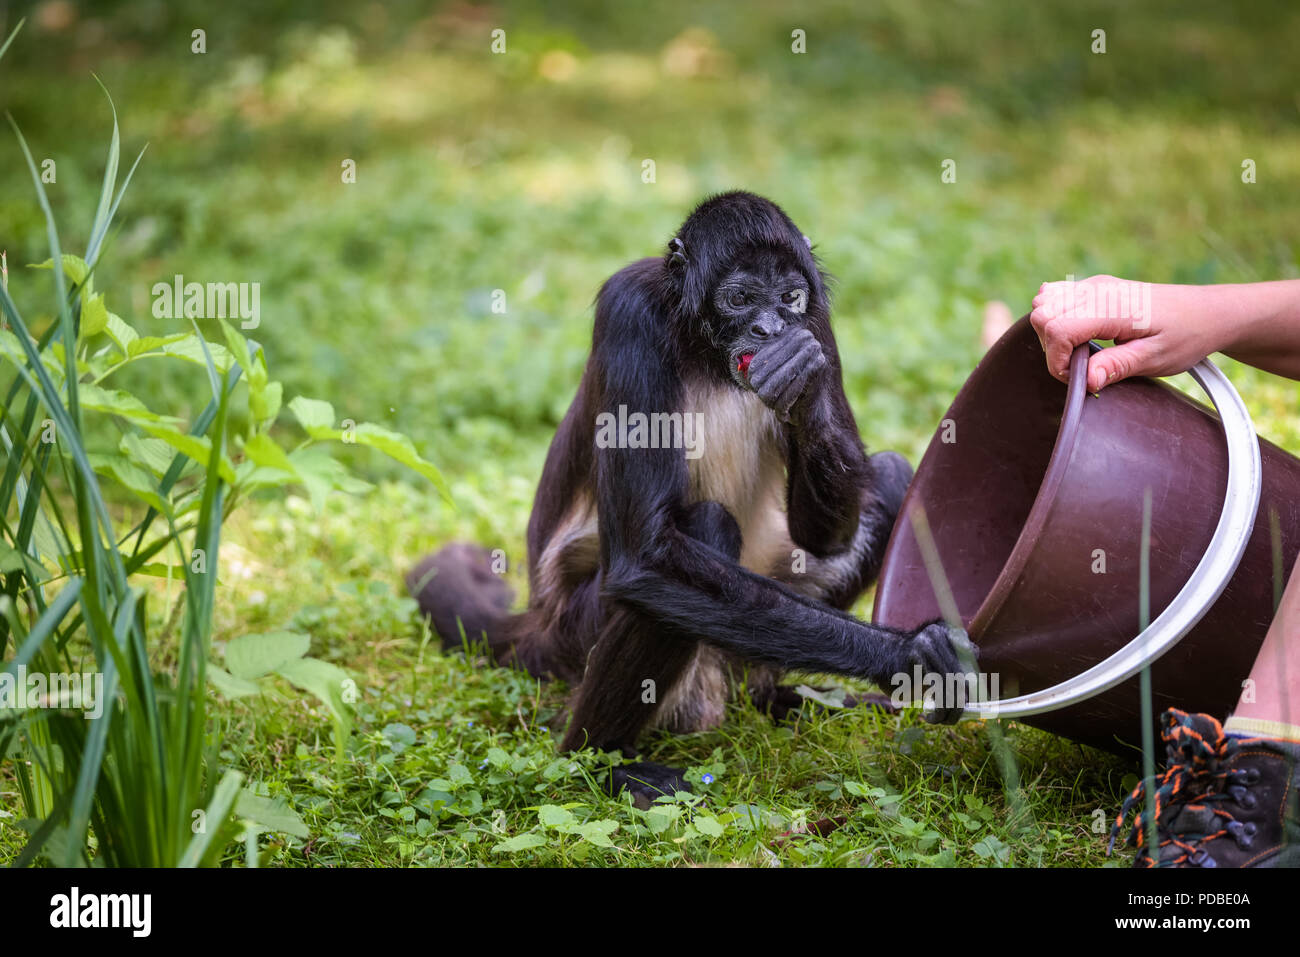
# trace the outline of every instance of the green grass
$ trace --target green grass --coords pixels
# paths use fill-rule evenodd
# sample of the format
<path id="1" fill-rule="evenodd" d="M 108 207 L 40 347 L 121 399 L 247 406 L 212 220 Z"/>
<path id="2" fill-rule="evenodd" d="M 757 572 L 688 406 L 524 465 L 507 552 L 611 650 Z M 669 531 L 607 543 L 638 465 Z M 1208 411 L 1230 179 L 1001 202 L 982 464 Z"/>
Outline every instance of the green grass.
<path id="1" fill-rule="evenodd" d="M 649 758 L 713 774 L 695 824 L 599 797 L 554 749 L 564 691 L 422 647 L 400 575 L 423 551 L 458 537 L 505 549 L 522 592 L 523 532 L 547 443 L 575 388 L 589 345 L 592 297 L 603 279 L 630 259 L 657 252 L 694 201 L 710 191 L 741 186 L 775 198 L 812 238 L 837 283 L 835 320 L 849 395 L 869 445 L 917 456 L 978 355 L 977 330 L 984 301 L 1004 298 L 1019 315 L 1042 281 L 1101 272 L 1155 281 L 1217 282 L 1296 276 L 1300 156 L 1290 52 L 1300 45 L 1300 12 L 1281 1 L 1237 9 L 1209 3 L 1086 4 L 824 3 L 795 11 L 768 1 L 739 5 L 531 3 L 485 8 L 325 3 L 310 21 L 281 4 L 122 6 L 51 33 L 35 17 L 7 55 L 0 103 L 21 124 L 37 160 L 55 158 L 59 178 L 47 187 L 70 249 L 85 246 L 108 128 L 92 69 L 115 95 L 126 154 L 150 144 L 106 246 L 100 289 L 148 333 L 153 282 L 187 279 L 261 282 L 261 342 L 286 391 L 329 398 L 341 418 L 379 422 L 408 434 L 449 479 L 456 512 L 429 487 L 357 449 L 356 464 L 380 485 L 367 499 L 336 499 L 318 516 L 304 500 L 254 499 L 225 532 L 214 643 L 289 625 L 312 634 L 312 652 L 357 674 L 361 695 L 348 759 L 335 764 L 328 715 L 285 683 L 279 699 L 213 703 L 225 764 L 293 802 L 311 828 L 310 840 L 263 837 L 268 863 L 725 863 L 1098 865 L 1105 859 L 1093 812 L 1111 820 L 1133 766 L 1021 726 L 1008 727 L 1030 818 L 1013 822 L 984 728 L 941 729 L 855 712 L 808 714 L 783 727 L 737 705 L 717 732 L 645 741 Z M 43 224 L 13 144 L 0 149 L 0 239 L 12 272 L 45 258 Z M 1264 436 L 1298 449 L 1297 386 L 1226 362 Z M 144 363 L 123 373 L 124 387 L 191 418 L 203 396 Z M 771 843 L 793 820 L 849 819 L 831 835 Z M 530 833 L 546 842 L 511 853 L 491 848 Z M 507 29 L 508 54 L 487 54 L 487 31 Z M 42 310 L 27 281 L 13 291 L 30 316 Z M 22 846 L 0 816 L 0 859 Z M 193 26 L 208 29 L 208 53 L 188 52 Z M 12 780 L 0 771 L 0 810 L 13 812 Z M 788 52 L 793 28 L 808 31 L 808 54 Z M 1088 52 L 1094 28 L 1107 29 L 1108 53 Z M 357 183 L 339 182 L 344 158 L 357 160 Z M 1242 159 L 1256 160 L 1258 183 L 1241 183 Z M 940 163 L 956 160 L 957 183 L 940 183 Z M 508 312 L 490 312 L 494 289 L 506 291 Z M 641 182 L 643 159 L 655 159 L 657 182 Z"/>
<path id="2" fill-rule="evenodd" d="M 289 624 L 313 634 L 314 653 L 350 668 L 364 690 L 353 748 L 342 766 L 330 765 L 328 723 L 314 702 L 292 694 L 227 710 L 221 729 L 225 758 L 276 793 L 289 794 L 314 835 L 309 845 L 276 837 L 265 850 L 267 864 L 607 863 L 627 866 L 661 864 L 995 864 L 1095 865 L 1103 863 L 1103 837 L 1092 830 L 1099 807 L 1108 826 L 1130 765 L 1026 727 L 1008 727 L 1033 820 L 1008 821 L 999 775 L 982 726 L 931 729 L 914 716 L 895 718 L 864 711 L 810 712 L 780 727 L 748 705 L 737 704 L 717 731 L 680 737 L 650 737 L 645 746 L 648 758 L 688 767 L 694 781 L 711 772 L 714 782 L 700 787 L 701 817 L 720 819 L 720 835 L 685 827 L 685 811 L 643 811 L 596 794 L 574 766 L 593 774 L 602 762 L 590 755 L 574 760 L 556 753 L 554 732 L 563 720 L 563 690 L 458 654 L 446 656 L 410 638 L 411 602 L 390 584 L 392 564 L 411 552 L 411 512 L 424 497 L 406 485 L 388 484 L 361 504 L 337 499 L 317 518 L 303 501 L 234 519 L 227 556 L 232 568 L 215 630 L 229 634 Z M 609 848 L 540 826 L 538 810 L 547 805 L 565 806 L 581 821 L 618 823 Z M 801 818 L 808 823 L 844 815 L 849 822 L 828 837 L 770 843 Z M 512 855 L 492 848 L 525 833 L 544 833 L 546 844 Z M 285 550 L 298 557 L 291 567 L 277 567 Z"/>

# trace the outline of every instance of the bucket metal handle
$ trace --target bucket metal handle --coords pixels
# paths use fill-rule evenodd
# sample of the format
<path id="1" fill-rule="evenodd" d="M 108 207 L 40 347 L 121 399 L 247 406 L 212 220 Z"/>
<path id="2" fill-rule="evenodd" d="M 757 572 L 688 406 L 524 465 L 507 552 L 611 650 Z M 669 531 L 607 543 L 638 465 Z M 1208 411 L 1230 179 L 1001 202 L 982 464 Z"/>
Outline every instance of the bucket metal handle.
<path id="1" fill-rule="evenodd" d="M 1188 370 L 1213 403 L 1223 426 L 1228 452 L 1228 476 L 1224 502 L 1214 533 L 1200 562 L 1170 604 L 1137 637 L 1094 666 L 1051 687 L 1009 699 L 967 703 L 964 716 L 985 718 L 1027 716 L 1056 710 L 1087 700 L 1125 681 L 1161 657 L 1189 632 L 1216 602 L 1236 570 L 1252 534 L 1262 489 L 1262 470 L 1259 442 L 1247 407 L 1225 374 L 1207 358 Z M 1098 352 L 1101 347 L 1089 341 L 1086 347 Z M 1076 376 L 1080 364 L 1073 362 Z"/>

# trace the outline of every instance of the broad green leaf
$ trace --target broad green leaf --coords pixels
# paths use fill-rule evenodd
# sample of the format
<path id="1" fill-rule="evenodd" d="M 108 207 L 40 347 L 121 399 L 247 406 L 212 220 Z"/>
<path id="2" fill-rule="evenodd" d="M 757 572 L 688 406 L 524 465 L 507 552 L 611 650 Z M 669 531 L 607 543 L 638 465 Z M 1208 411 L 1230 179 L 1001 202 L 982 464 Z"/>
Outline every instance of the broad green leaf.
<path id="1" fill-rule="evenodd" d="M 8 573 L 18 571 L 27 570 L 32 574 L 40 573 L 41 578 L 45 578 L 43 566 L 35 559 L 22 553 L 4 541 L 0 541 L 0 573 Z"/>
<path id="2" fill-rule="evenodd" d="M 304 839 L 310 836 L 309 829 L 301 817 L 288 803 L 283 797 L 273 798 L 258 794 L 246 787 L 240 793 L 235 806 L 235 817 L 248 819 L 268 831 L 284 833 Z"/>
<path id="3" fill-rule="evenodd" d="M 492 847 L 492 853 L 511 853 L 526 850 L 547 844 L 546 836 L 533 832 L 526 832 L 506 840 Z"/>
<path id="4" fill-rule="evenodd" d="M 276 631 L 265 633 L 241 635 L 227 642 L 225 654 L 225 663 L 231 674 L 238 678 L 253 679 L 272 673 L 287 663 L 303 657 L 310 650 L 310 637 L 305 634 L 289 631 Z"/>
<path id="5" fill-rule="evenodd" d="M 796 692 L 802 697 L 816 702 L 830 709 L 839 709 L 845 707 L 845 692 L 841 689 L 835 688 L 825 692 L 821 692 L 809 686 L 801 684 L 796 687 Z"/>
<path id="6" fill-rule="evenodd" d="M 140 338 L 133 328 L 115 314 L 108 312 L 105 331 L 124 356 L 130 356 L 130 346 Z"/>
<path id="7" fill-rule="evenodd" d="M 676 821 L 680 815 L 681 809 L 679 805 L 653 805 L 645 813 L 646 825 L 653 834 L 661 834 L 668 830 Z"/>
<path id="8" fill-rule="evenodd" d="M 162 440 L 144 437 L 134 432 L 128 432 L 119 440 L 118 449 L 134 462 L 161 476 L 167 472 L 175 455 L 175 450 Z"/>
<path id="9" fill-rule="evenodd" d="M 191 337 L 191 334 L 180 333 L 163 336 L 147 336 L 139 337 L 129 342 L 127 346 L 127 356 L 132 358 L 151 351 L 174 344 Z"/>
<path id="10" fill-rule="evenodd" d="M 108 455 L 91 453 L 88 457 L 96 473 L 114 479 L 118 484 L 151 507 L 163 514 L 170 514 L 170 504 L 160 496 L 156 480 L 152 474 L 120 454 Z"/>
<path id="11" fill-rule="evenodd" d="M 606 819 L 585 822 L 573 831 L 590 843 L 603 847 L 609 847 L 613 846 L 609 836 L 619 828 L 618 822 Z"/>
<path id="12" fill-rule="evenodd" d="M 716 818 L 710 815 L 697 814 L 691 822 L 699 832 L 710 837 L 720 837 L 723 833 L 723 826 Z"/>
<path id="13" fill-rule="evenodd" d="M 306 430 L 315 438 L 352 442 L 374 448 L 429 479 L 446 499 L 450 502 L 450 492 L 442 475 L 436 467 L 419 456 L 409 438 L 401 434 L 372 423 L 362 423 L 345 434 L 342 430 L 309 425 Z"/>
<path id="14" fill-rule="evenodd" d="M 304 429 L 310 433 L 313 428 L 328 428 L 332 426 L 335 420 L 335 413 L 331 404 L 327 401 L 298 396 L 289 402 L 289 407 Z"/>
<path id="15" fill-rule="evenodd" d="M 562 807 L 548 804 L 540 807 L 538 813 L 540 823 L 544 826 L 554 828 L 560 828 L 574 822 L 574 815 L 568 810 Z"/>
<path id="16" fill-rule="evenodd" d="M 982 859 L 993 858 L 1002 863 L 1008 862 L 1012 849 L 994 835 L 987 835 L 971 847 L 972 851 Z"/>
<path id="17" fill-rule="evenodd" d="M 61 257 L 64 274 L 76 284 L 81 285 L 85 284 L 86 279 L 90 272 L 88 264 L 80 257 L 69 253 L 64 253 Z M 49 258 L 38 264 L 31 264 L 29 268 L 53 271 L 53 259 Z"/>
<path id="18" fill-rule="evenodd" d="M 863 798 L 874 797 L 878 797 L 884 794 L 884 790 L 877 787 L 873 787 L 858 781 L 849 780 L 844 782 L 844 790 L 854 796 Z"/>
<path id="19" fill-rule="evenodd" d="M 258 424 L 274 421 L 279 412 L 282 404 L 283 388 L 281 383 L 276 381 L 266 383 L 265 388 L 250 391 L 249 401 L 250 411 Z"/>
<path id="20" fill-rule="evenodd" d="M 282 448 L 278 445 L 266 433 L 258 433 L 246 442 L 244 450 L 248 458 L 261 467 L 280 470 L 296 476 L 297 474 L 293 464 Z"/>
<path id="21" fill-rule="evenodd" d="M 144 422 L 140 426 L 152 436 L 165 442 L 173 448 L 206 467 L 211 455 L 211 441 L 205 436 L 194 436 L 165 426 Z M 224 481 L 233 484 L 236 478 L 234 467 L 227 457 L 222 455 L 218 464 L 219 474 Z"/>
<path id="22" fill-rule="evenodd" d="M 0 354 L 5 356 L 15 363 L 21 365 L 26 365 L 26 355 L 18 338 L 14 333 L 4 328 L 0 328 Z"/>
<path id="23" fill-rule="evenodd" d="M 26 565 L 23 554 L 4 542 L 0 540 L 0 573 L 10 573 L 23 570 Z"/>
<path id="24" fill-rule="evenodd" d="M 207 680 L 220 694 L 229 699 L 235 699 L 261 693 L 261 686 L 255 682 L 247 679 L 235 677 L 225 670 L 208 661 L 205 669 Z"/>
<path id="25" fill-rule="evenodd" d="M 313 658 L 299 658 L 276 668 L 275 672 L 297 687 L 314 695 L 324 703 L 337 721 L 345 728 L 351 728 L 351 714 L 342 697 L 343 683 L 351 677 L 344 670 L 333 664 Z"/>
<path id="26" fill-rule="evenodd" d="M 317 513 L 323 509 L 326 496 L 330 491 L 337 489 L 349 494 L 361 494 L 369 490 L 372 486 L 350 474 L 344 466 L 322 449 L 302 448 L 290 453 L 289 458 L 295 469 L 295 473 L 304 485 Z"/>
<path id="27" fill-rule="evenodd" d="M 65 354 L 62 339 L 55 339 L 49 343 L 48 347 L 40 354 L 48 369 L 50 359 L 57 360 L 60 373 L 54 380 L 61 386 L 65 378 L 66 369 L 65 362 Z M 74 357 L 79 379 L 92 371 L 90 364 L 78 357 Z"/>
<path id="28" fill-rule="evenodd" d="M 412 468 L 432 481 L 445 495 L 449 494 L 444 480 L 439 470 L 420 456 L 409 438 L 402 434 L 371 423 L 363 423 L 355 428 L 355 437 L 357 442 L 377 449 L 395 460 Z"/>
<path id="29" fill-rule="evenodd" d="M 63 535 L 47 516 L 42 513 L 38 519 L 33 529 L 32 539 L 38 554 L 49 559 L 53 559 L 74 553 L 65 539 Z"/>
<path id="30" fill-rule="evenodd" d="M 151 411 L 136 396 L 121 390 L 107 390 L 89 383 L 84 383 L 79 386 L 82 407 L 103 413 L 117 415 L 137 422 L 149 424 L 178 421 L 172 417 L 160 415 Z"/>
<path id="31" fill-rule="evenodd" d="M 108 324 L 108 312 L 104 302 L 102 292 L 88 297 L 83 296 L 81 314 L 80 337 L 84 339 L 104 331 Z"/>
<path id="32" fill-rule="evenodd" d="M 381 733 L 396 750 L 416 744 L 417 736 L 415 730 L 405 723 L 395 722 L 384 725 Z"/>
<path id="33" fill-rule="evenodd" d="M 250 460 L 246 460 L 236 465 L 236 487 L 246 490 L 253 489 L 280 488 L 298 483 L 300 479 L 293 474 L 280 469 L 263 467 L 258 465 Z"/>
<path id="34" fill-rule="evenodd" d="M 188 334 L 176 340 L 163 345 L 162 352 L 206 367 L 207 363 L 202 346 L 194 334 Z M 225 347 L 208 341 L 207 346 L 218 372 L 223 374 L 227 372 L 234 361 L 233 355 Z"/>
<path id="35" fill-rule="evenodd" d="M 27 360 L 20 341 L 12 331 L 0 329 L 0 355 L 12 362 L 16 367 L 23 367 L 27 366 Z M 39 353 L 42 364 L 49 373 L 57 385 L 61 385 L 64 378 L 64 367 L 62 363 L 61 353 L 56 355 L 52 346 Z"/>
<path id="36" fill-rule="evenodd" d="M 224 319 L 219 319 L 229 350 L 244 371 L 248 380 L 252 382 L 253 363 L 250 357 L 247 341 L 243 335 L 236 331 L 232 325 Z"/>

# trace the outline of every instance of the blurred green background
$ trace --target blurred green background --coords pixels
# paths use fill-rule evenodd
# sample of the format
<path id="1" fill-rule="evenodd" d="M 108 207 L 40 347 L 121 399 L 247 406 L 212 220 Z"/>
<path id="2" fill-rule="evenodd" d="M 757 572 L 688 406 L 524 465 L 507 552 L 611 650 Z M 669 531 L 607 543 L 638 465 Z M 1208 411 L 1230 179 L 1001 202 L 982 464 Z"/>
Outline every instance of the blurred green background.
<path id="1" fill-rule="evenodd" d="M 1001 298 L 1020 316 L 1041 281 L 1104 272 L 1154 281 L 1235 281 L 1296 276 L 1300 154 L 1294 50 L 1300 49 L 1300 10 L 1287 3 L 879 3 L 503 3 L 8 3 L 2 19 L 30 18 L 0 79 L 0 101 L 59 175 L 51 194 L 72 249 L 88 229 L 109 121 L 96 73 L 116 99 L 128 155 L 148 143 L 99 281 L 119 310 L 149 324 L 150 285 L 172 278 L 261 282 L 263 339 L 276 374 L 294 391 L 330 398 L 342 416 L 386 422 L 407 433 L 454 478 L 534 483 L 549 434 L 570 401 L 589 343 L 592 298 L 602 280 L 630 259 L 656 253 L 694 202 L 711 191 L 741 187 L 768 195 L 791 212 L 837 278 L 835 319 L 850 393 L 869 445 L 917 453 L 975 360 L 982 303 Z M 42 257 L 43 225 L 13 139 L 0 159 L 0 240 L 14 269 Z M 1243 386 L 1266 434 L 1292 443 L 1295 389 L 1247 375 Z M 507 53 L 490 53 L 490 31 L 506 30 Z M 791 53 L 791 30 L 806 30 L 807 53 Z M 193 28 L 206 30 L 206 54 L 191 53 Z M 342 160 L 356 160 L 356 184 L 341 183 Z M 491 290 L 506 292 L 507 313 L 491 313 Z M 1258 182 L 1242 184 L 1243 159 L 1255 160 Z M 940 182 L 943 160 L 955 160 L 957 183 Z M 1093 29 L 1105 30 L 1106 53 L 1091 53 Z M 655 160 L 656 183 L 642 183 L 642 160 Z M 14 294 L 40 298 L 25 275 Z"/>
<path id="2" fill-rule="evenodd" d="M 447 509 L 430 486 L 358 452 L 357 466 L 382 485 L 378 494 L 313 513 L 301 498 L 260 500 L 238 516 L 223 548 L 217 638 L 289 624 L 311 632 L 315 651 L 363 676 L 359 728 L 382 752 L 384 720 L 410 722 L 431 736 L 418 753 L 439 775 L 448 760 L 475 767 L 488 742 L 550 762 L 551 739 L 494 735 L 536 705 L 530 685 L 440 658 L 409 663 L 411 604 L 397 597 L 400 572 L 422 551 L 452 536 L 476 538 L 519 558 L 534 487 L 550 436 L 572 397 L 589 347 L 592 300 L 602 280 L 631 259 L 658 253 L 692 205 L 711 191 L 746 188 L 778 201 L 812 239 L 835 280 L 835 322 L 849 395 L 869 446 L 899 448 L 915 460 L 978 356 L 983 304 L 999 298 L 1020 316 L 1042 281 L 1102 272 L 1151 281 L 1246 281 L 1300 276 L 1296 227 L 1300 204 L 1299 8 L 1289 2 L 979 2 L 511 3 L 81 2 L 0 3 L 0 35 L 28 19 L 0 69 L 0 105 L 25 132 L 37 161 L 55 159 L 57 178 L 48 188 L 68 251 L 84 249 L 112 122 L 96 74 L 115 98 L 127 158 L 148 144 L 94 282 L 143 335 L 183 331 L 176 320 L 152 319 L 150 289 L 158 281 L 260 282 L 262 343 L 286 392 L 330 399 L 340 418 L 381 422 L 405 433 L 447 474 L 459 509 Z M 654 745 L 653 759 L 695 767 L 727 744 L 742 774 L 724 782 L 732 799 L 810 804 L 809 816 L 840 813 L 843 794 L 823 778 L 881 768 L 908 788 L 903 807 L 943 831 L 943 860 L 929 857 L 934 840 L 872 816 L 891 849 L 874 860 L 982 863 L 1003 859 L 1099 863 L 1095 815 L 1114 816 L 1123 766 L 1029 731 L 1012 740 L 1043 829 L 971 851 L 970 823 L 949 824 L 950 780 L 971 760 L 982 797 L 965 794 L 999 823 L 1000 784 L 971 725 L 895 745 L 890 723 L 866 735 L 846 716 L 789 736 L 755 717 L 718 732 Z M 319 775 L 319 717 L 300 701 L 287 711 L 224 709 L 224 761 L 291 793 L 337 861 L 392 860 L 388 817 L 409 811 L 383 774 L 336 786 Z M 19 308 L 48 323 L 48 275 L 22 268 L 46 257 L 44 224 L 15 139 L 0 129 L 0 241 Z M 1225 361 L 1265 436 L 1300 450 L 1299 387 Z M 495 833 L 486 815 L 507 804 L 526 828 L 537 798 L 498 788 L 462 816 L 461 841 L 401 847 L 400 856 L 476 854 L 470 837 Z M 205 385 L 138 363 L 121 384 L 160 410 L 193 415 Z M 864 831 L 843 838 L 843 854 L 861 857 Z M 193 29 L 205 30 L 206 53 L 191 53 Z M 806 31 L 806 53 L 792 53 L 792 30 Z M 490 52 L 495 29 L 505 30 L 506 53 Z M 1244 160 L 1254 160 L 1257 182 L 1242 183 Z M 341 182 L 347 159 L 356 161 L 356 183 Z M 941 182 L 944 161 L 955 162 L 956 183 Z M 506 312 L 492 312 L 493 290 L 505 292 Z M 279 861 L 303 863 L 307 854 L 286 848 Z M 642 182 L 643 161 L 654 160 L 655 182 Z M 740 844 L 717 853 L 748 859 Z"/>

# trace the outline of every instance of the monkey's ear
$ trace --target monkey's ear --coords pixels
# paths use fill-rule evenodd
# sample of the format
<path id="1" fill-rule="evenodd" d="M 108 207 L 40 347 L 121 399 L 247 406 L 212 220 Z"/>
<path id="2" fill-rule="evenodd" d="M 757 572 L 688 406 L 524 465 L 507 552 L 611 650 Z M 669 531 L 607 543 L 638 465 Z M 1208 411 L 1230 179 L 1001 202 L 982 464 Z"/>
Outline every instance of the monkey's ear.
<path id="1" fill-rule="evenodd" d="M 683 241 L 678 237 L 674 237 L 668 245 L 668 250 L 667 263 L 670 268 L 677 268 L 684 267 L 688 261 L 686 254 L 686 247 Z"/>
<path id="2" fill-rule="evenodd" d="M 807 235 L 803 235 L 802 238 L 808 248 L 811 249 L 812 247 L 812 241 Z"/>

